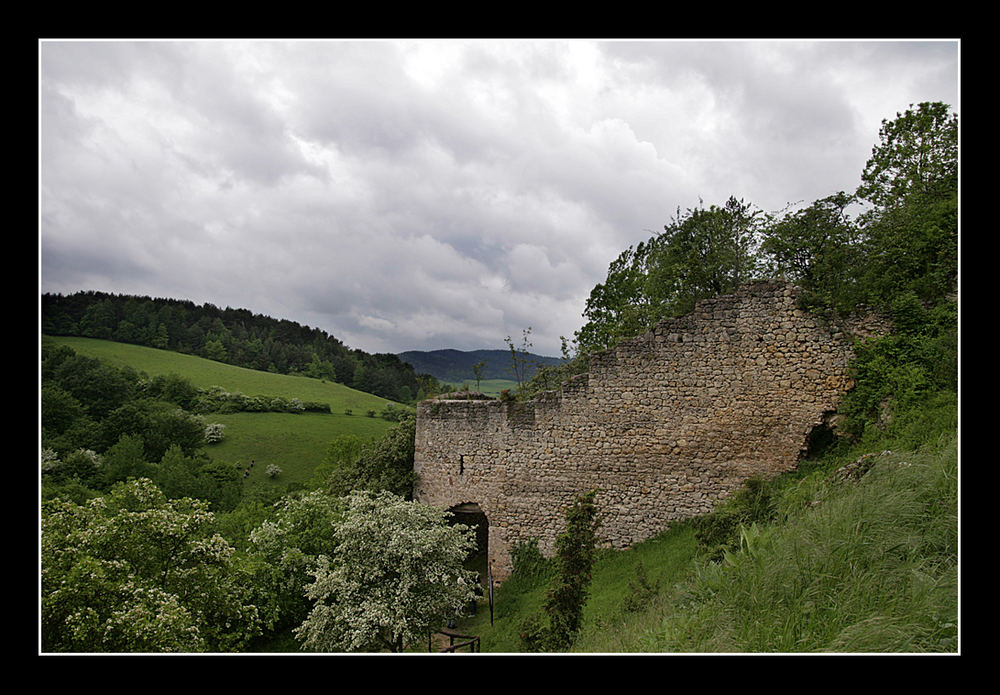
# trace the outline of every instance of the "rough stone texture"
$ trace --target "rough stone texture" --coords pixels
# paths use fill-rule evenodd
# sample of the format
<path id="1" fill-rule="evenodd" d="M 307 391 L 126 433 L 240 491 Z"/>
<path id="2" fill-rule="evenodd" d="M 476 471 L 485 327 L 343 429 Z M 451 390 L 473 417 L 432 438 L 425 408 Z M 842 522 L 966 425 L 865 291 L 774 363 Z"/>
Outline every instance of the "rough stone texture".
<path id="1" fill-rule="evenodd" d="M 883 332 L 880 326 L 862 332 L 863 321 L 849 328 L 828 327 L 796 307 L 797 288 L 778 281 L 748 284 L 737 293 L 699 302 L 690 315 L 661 322 L 651 331 L 591 357 L 590 371 L 529 402 L 429 400 L 418 405 L 414 465 L 419 478 L 415 498 L 442 508 L 478 503 L 489 522 L 489 556 L 496 580 L 506 577 L 512 569 L 510 550 L 519 542 L 537 538 L 543 554 L 552 555 L 556 536 L 564 529 L 564 512 L 576 495 L 599 487 L 596 501 L 602 524 L 600 535 L 603 543 L 621 549 L 662 532 L 675 521 L 708 512 L 752 475 L 771 476 L 794 469 L 813 428 L 822 424 L 852 384 L 848 371 L 853 336 Z"/>

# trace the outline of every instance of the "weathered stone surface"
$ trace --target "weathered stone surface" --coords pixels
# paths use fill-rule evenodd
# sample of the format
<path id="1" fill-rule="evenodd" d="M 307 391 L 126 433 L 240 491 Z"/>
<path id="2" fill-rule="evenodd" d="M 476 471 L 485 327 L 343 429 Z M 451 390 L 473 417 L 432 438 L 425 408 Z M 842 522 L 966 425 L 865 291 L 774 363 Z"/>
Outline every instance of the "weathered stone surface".
<path id="1" fill-rule="evenodd" d="M 511 571 L 510 550 L 520 541 L 538 538 L 541 551 L 550 555 L 563 523 L 563 511 L 577 494 L 599 487 L 596 503 L 602 519 L 601 538 L 608 545 L 621 549 L 664 531 L 675 521 L 708 512 L 752 475 L 772 476 L 795 468 L 813 427 L 823 424 L 850 385 L 851 334 L 875 335 L 885 329 L 870 319 L 850 326 L 825 326 L 796 307 L 797 289 L 781 282 L 750 284 L 734 294 L 699 302 L 693 314 L 660 323 L 653 330 L 592 357 L 589 372 L 530 402 L 431 400 L 418 405 L 414 465 L 419 478 L 414 497 L 442 508 L 477 502 L 489 520 L 489 556 L 499 580 Z"/>

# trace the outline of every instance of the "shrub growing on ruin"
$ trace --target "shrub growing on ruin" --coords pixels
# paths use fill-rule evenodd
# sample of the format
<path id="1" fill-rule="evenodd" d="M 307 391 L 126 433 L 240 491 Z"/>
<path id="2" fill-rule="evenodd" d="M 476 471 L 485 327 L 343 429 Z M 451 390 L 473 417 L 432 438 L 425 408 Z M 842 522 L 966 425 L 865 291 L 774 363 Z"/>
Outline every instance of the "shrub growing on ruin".
<path id="1" fill-rule="evenodd" d="M 596 533 L 599 523 L 594 499 L 598 490 L 593 490 L 585 494 L 578 496 L 566 512 L 566 531 L 556 539 L 556 574 L 553 586 L 548 591 L 542 616 L 532 616 L 523 625 L 521 631 L 522 648 L 526 651 L 565 651 L 571 647 L 582 625 L 583 609 L 587 597 L 596 550 Z"/>

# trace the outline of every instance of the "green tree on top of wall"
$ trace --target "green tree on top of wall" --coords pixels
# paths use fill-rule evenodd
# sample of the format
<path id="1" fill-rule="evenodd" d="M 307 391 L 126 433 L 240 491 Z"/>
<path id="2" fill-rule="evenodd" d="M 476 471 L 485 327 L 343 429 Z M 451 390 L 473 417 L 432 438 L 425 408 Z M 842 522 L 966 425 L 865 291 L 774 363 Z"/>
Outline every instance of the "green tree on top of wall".
<path id="1" fill-rule="evenodd" d="M 845 313 L 862 304 L 887 308 L 903 293 L 910 292 L 929 305 L 945 299 L 957 289 L 958 230 L 957 189 L 957 117 L 946 104 L 924 102 L 884 122 L 855 193 L 840 192 L 818 200 L 803 208 L 768 214 L 732 196 L 723 206 L 700 207 L 681 213 L 658 234 L 622 252 L 609 267 L 606 280 L 593 288 L 584 310 L 585 323 L 575 335 L 580 356 L 612 347 L 623 339 L 643 333 L 661 319 L 690 312 L 697 300 L 733 291 L 751 279 L 781 276 L 801 284 L 808 307 Z M 847 211 L 859 205 L 867 208 L 853 219 Z"/>

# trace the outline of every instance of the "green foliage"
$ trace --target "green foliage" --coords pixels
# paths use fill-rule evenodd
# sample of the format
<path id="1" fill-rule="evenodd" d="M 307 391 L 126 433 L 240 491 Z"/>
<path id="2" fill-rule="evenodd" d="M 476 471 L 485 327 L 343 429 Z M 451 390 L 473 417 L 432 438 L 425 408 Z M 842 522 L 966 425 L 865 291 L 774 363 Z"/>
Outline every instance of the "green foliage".
<path id="1" fill-rule="evenodd" d="M 697 207 L 678 214 L 662 233 L 624 251 L 609 267 L 607 279 L 593 288 L 584 311 L 585 324 L 576 334 L 581 355 L 609 348 L 622 339 L 641 334 L 662 319 L 689 313 L 697 300 L 733 291 L 748 281 L 778 274 L 801 284 L 803 306 L 813 311 L 849 313 L 860 305 L 887 306 L 901 294 L 911 292 L 924 302 L 938 304 L 957 289 L 958 235 L 957 186 L 957 119 L 943 103 L 924 103 L 884 124 L 855 196 L 840 192 L 783 215 L 769 215 L 732 196 L 723 206 Z M 857 201 L 871 206 L 855 221 L 845 211 Z"/>
<path id="2" fill-rule="evenodd" d="M 141 436 L 123 434 L 115 444 L 107 450 L 103 458 L 103 463 L 101 472 L 103 489 L 108 489 L 116 483 L 124 481 L 130 478 L 152 478 L 155 474 L 155 467 L 148 462 L 146 458 L 144 444 Z"/>
<path id="3" fill-rule="evenodd" d="M 685 314 L 691 310 L 697 300 L 733 291 L 744 283 L 761 276 L 762 266 L 758 248 L 762 231 L 768 219 L 765 213 L 732 196 L 722 207 L 697 208 L 678 213 L 663 232 L 623 252 L 610 266 L 606 281 L 593 288 L 584 311 L 585 324 L 576 334 L 576 340 L 582 353 L 610 348 L 624 338 L 640 334 L 663 318 Z"/>
<path id="4" fill-rule="evenodd" d="M 241 393 L 231 393 L 218 386 L 214 386 L 207 389 L 198 389 L 196 394 L 191 400 L 191 409 L 198 413 L 276 412 L 285 413 L 322 412 L 331 413 L 330 404 L 302 400 L 298 398 L 272 395 L 247 396 Z"/>
<path id="5" fill-rule="evenodd" d="M 54 652 L 158 652 L 237 651 L 261 630 L 257 611 L 244 587 L 250 584 L 233 563 L 233 550 L 221 537 L 208 534 L 212 519 L 205 502 L 190 499 L 170 500 L 147 478 L 117 484 L 109 495 L 87 501 L 84 505 L 55 498 L 42 504 L 41 564 L 42 604 L 41 617 L 42 649 Z"/>
<path id="6" fill-rule="evenodd" d="M 390 429 L 383 437 L 364 446 L 353 461 L 344 460 L 333 469 L 327 482 L 327 491 L 334 496 L 344 496 L 355 490 L 388 491 L 407 499 L 411 498 L 415 476 L 413 469 L 415 426 L 415 418 L 409 416 Z"/>
<path id="7" fill-rule="evenodd" d="M 547 593 L 544 609 L 544 616 L 531 616 L 521 628 L 522 649 L 526 651 L 564 651 L 571 647 L 582 625 L 583 612 L 596 551 L 596 533 L 599 523 L 594 500 L 598 491 L 594 490 L 577 497 L 566 512 L 566 531 L 556 539 L 555 571 L 554 583 Z"/>
<path id="8" fill-rule="evenodd" d="M 42 445 L 54 451 L 59 462 L 78 449 L 92 450 L 102 455 L 124 435 L 143 438 L 145 462 L 157 464 L 171 444 L 179 444 L 187 457 L 194 456 L 207 441 L 205 423 L 179 411 L 177 407 L 190 406 L 205 384 L 222 384 L 226 393 L 265 392 L 273 395 L 261 400 L 268 409 L 277 400 L 293 403 L 297 397 L 302 408 L 279 407 L 282 412 L 216 414 L 211 417 L 216 428 L 225 427 L 225 439 L 211 444 L 211 458 L 242 471 L 253 458 L 258 464 L 240 485 L 246 492 L 259 485 L 287 490 L 289 486 L 309 481 L 322 459 L 326 444 L 339 433 L 351 433 L 366 439 L 377 437 L 389 429 L 389 423 L 382 419 L 360 420 L 330 413 L 326 400 L 342 405 L 378 404 L 382 408 L 386 401 L 336 384 L 325 384 L 311 379 L 254 372 L 193 357 L 136 346 L 87 339 L 43 338 L 42 385 Z M 130 398 L 103 417 L 95 420 L 81 402 L 54 380 L 58 368 L 77 356 L 77 348 L 130 379 Z M 70 482 L 53 470 L 43 474 L 43 488 Z M 283 469 L 280 479 L 266 478 L 267 466 L 273 464 Z M 89 485 L 106 492 L 110 483 L 103 475 Z M 126 364 L 134 364 L 135 370 L 123 370 Z M 393 409 L 404 412 L 403 405 Z"/>
<path id="9" fill-rule="evenodd" d="M 646 292 L 653 302 L 666 305 L 658 314 L 676 316 L 690 312 L 697 300 L 734 291 L 746 282 L 759 277 L 761 272 L 758 250 L 761 230 L 767 221 L 766 214 L 743 201 L 731 196 L 723 207 L 697 208 L 678 215 L 661 236 L 661 242 L 653 247 Z"/>
<path id="10" fill-rule="evenodd" d="M 860 272 L 860 282 L 866 293 L 866 302 L 875 305 L 889 305 L 898 295 L 913 292 L 924 302 L 938 303 L 957 289 L 958 265 L 958 206 L 956 189 L 949 198 L 929 200 L 910 198 L 887 210 L 880 210 L 867 221 L 862 247 L 864 254 Z"/>
<path id="11" fill-rule="evenodd" d="M 856 270 L 863 257 L 859 244 L 860 231 L 856 223 L 848 217 L 845 211 L 855 201 L 854 197 L 841 192 L 817 201 L 805 208 L 782 216 L 763 230 L 764 239 L 761 247 L 774 273 L 799 283 L 803 290 L 802 304 L 808 308 L 832 308 L 837 311 L 849 312 L 860 301 L 860 289 Z"/>
<path id="12" fill-rule="evenodd" d="M 939 392 L 957 393 L 958 364 L 957 305 L 947 301 L 931 309 L 925 308 L 913 294 L 903 294 L 893 304 L 893 317 L 898 329 L 892 334 L 855 345 L 854 367 L 856 386 L 842 403 L 840 411 L 848 417 L 843 430 L 859 438 L 868 430 L 874 428 L 884 431 L 890 426 L 894 418 L 918 407 Z"/>
<path id="13" fill-rule="evenodd" d="M 93 450 L 81 448 L 59 457 L 52 449 L 42 464 L 43 478 L 46 482 L 62 483 L 73 481 L 87 488 L 98 488 L 102 482 L 102 457 Z"/>
<path id="14" fill-rule="evenodd" d="M 660 582 L 650 580 L 643 564 L 639 562 L 636 566 L 634 579 L 629 584 L 629 589 L 623 601 L 623 610 L 630 613 L 638 612 L 646 609 L 658 596 L 660 592 Z"/>
<path id="15" fill-rule="evenodd" d="M 416 394 L 423 385 L 411 367 L 392 354 L 371 354 L 347 348 L 340 340 L 321 331 L 292 322 L 253 314 L 245 309 L 220 309 L 210 304 L 198 305 L 187 301 L 89 292 L 81 292 L 68 296 L 44 294 L 41 303 L 43 333 L 51 335 L 74 335 L 135 344 L 203 357 L 250 369 L 287 374 L 303 374 L 318 379 L 332 380 L 387 399 L 397 399 L 407 392 Z"/>
<path id="16" fill-rule="evenodd" d="M 862 174 L 858 194 L 862 198 L 870 201 L 879 209 L 889 209 L 906 200 L 916 198 L 928 202 L 934 199 L 949 198 L 958 186 L 958 119 L 944 103 L 922 102 L 914 111 L 913 106 L 891 121 L 883 120 L 879 135 L 880 143 L 875 146 Z"/>
<path id="17" fill-rule="evenodd" d="M 128 402 L 108 414 L 99 425 L 101 448 L 107 448 L 124 436 L 138 436 L 143 440 L 146 460 L 158 461 L 171 446 L 177 446 L 187 455 L 192 455 L 205 445 L 205 422 L 200 418 L 169 403 L 141 399 Z"/>
<path id="18" fill-rule="evenodd" d="M 192 410 L 196 399 L 199 394 L 199 389 L 189 380 L 175 373 L 157 374 L 143 384 L 143 393 L 151 399 L 170 402 L 175 404 L 186 410 Z"/>
<path id="19" fill-rule="evenodd" d="M 525 541 L 520 541 L 514 544 L 511 550 L 511 555 L 513 567 L 513 574 L 521 578 L 531 578 L 546 577 L 551 575 L 554 565 L 552 561 L 544 557 L 539 549 L 537 539 L 532 539 Z"/>
<path id="20" fill-rule="evenodd" d="M 752 477 L 724 503 L 715 509 L 712 513 L 693 518 L 691 522 L 700 552 L 710 559 L 715 560 L 721 559 L 725 553 L 739 548 L 742 530 L 756 524 L 767 524 L 775 519 L 776 509 L 768 482 L 759 477 Z"/>
<path id="21" fill-rule="evenodd" d="M 386 404 L 385 408 L 379 413 L 379 417 L 390 422 L 399 422 L 404 419 L 411 416 L 411 411 L 395 407 L 391 404 Z"/>
<path id="22" fill-rule="evenodd" d="M 320 555 L 332 555 L 336 547 L 335 524 L 341 519 L 345 505 L 342 500 L 316 490 L 300 495 L 286 495 L 274 505 L 272 514 L 249 534 L 250 546 L 248 550 L 262 561 L 258 579 L 266 588 L 266 595 L 270 598 L 269 613 L 273 630 L 298 626 L 307 618 L 311 605 L 306 598 L 305 590 Z"/>
<path id="23" fill-rule="evenodd" d="M 316 467 L 310 482 L 310 487 L 324 487 L 335 470 L 342 468 L 348 468 L 354 466 L 365 444 L 365 440 L 354 434 L 341 434 L 333 438 L 328 444 L 323 462 Z"/>
<path id="24" fill-rule="evenodd" d="M 330 406 L 330 412 L 342 412 L 344 408 L 352 408 L 356 412 L 369 407 L 385 407 L 385 399 L 351 389 L 341 384 L 326 382 L 301 376 L 282 375 L 242 368 L 203 359 L 192 355 L 153 349 L 146 347 L 81 338 L 42 336 L 43 356 L 49 361 L 48 353 L 56 352 L 56 363 L 62 350 L 98 358 L 106 364 L 121 366 L 129 365 L 139 372 L 150 375 L 144 388 L 148 390 L 159 376 L 180 375 L 196 389 L 212 390 L 216 388 L 230 394 L 266 394 L 266 398 L 300 399 L 304 406 L 309 403 L 319 403 Z M 144 390 L 143 395 L 159 400 L 172 400 Z M 43 381 L 50 381 L 43 370 Z"/>
<path id="25" fill-rule="evenodd" d="M 474 573 L 462 568 L 465 558 L 475 546 L 475 531 L 461 524 L 448 524 L 448 514 L 417 502 L 410 502 L 385 491 L 379 493 L 355 492 L 348 497 L 343 519 L 335 526 L 333 555 L 319 555 L 313 583 L 306 588 L 309 599 L 315 603 L 308 617 L 295 632 L 304 649 L 314 651 L 402 651 L 408 643 L 426 640 L 427 634 L 467 606 L 473 595 Z"/>
<path id="26" fill-rule="evenodd" d="M 135 379 L 125 371 L 108 366 L 99 360 L 81 355 L 66 356 L 61 352 L 58 365 L 50 371 L 51 379 L 48 383 L 54 384 L 73 397 L 86 411 L 91 418 L 100 419 L 132 398 L 135 392 Z"/>
<path id="27" fill-rule="evenodd" d="M 635 248 L 629 247 L 610 265 L 606 280 L 594 287 L 587 301 L 583 315 L 587 322 L 576 333 L 576 340 L 582 352 L 589 352 L 606 349 L 616 344 L 623 338 L 639 334 L 660 318 L 655 300 L 646 293 L 651 251 L 661 243 L 660 237 L 653 237 L 647 242 L 641 242 Z"/>

